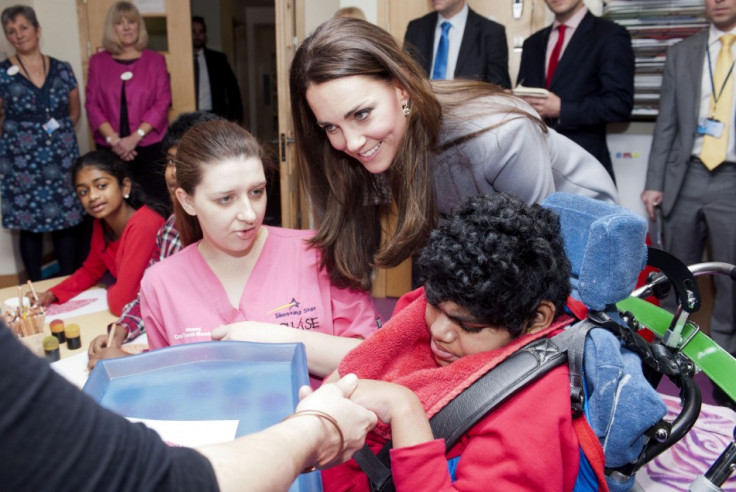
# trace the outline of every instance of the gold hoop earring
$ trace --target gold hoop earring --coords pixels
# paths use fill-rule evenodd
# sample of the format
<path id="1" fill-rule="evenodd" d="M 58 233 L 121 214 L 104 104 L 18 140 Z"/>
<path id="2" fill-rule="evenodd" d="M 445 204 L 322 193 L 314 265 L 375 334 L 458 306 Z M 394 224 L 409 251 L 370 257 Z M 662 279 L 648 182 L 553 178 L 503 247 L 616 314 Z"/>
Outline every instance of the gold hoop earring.
<path id="1" fill-rule="evenodd" d="M 411 111 L 408 105 L 408 102 L 404 102 L 402 105 L 402 112 L 405 117 L 408 117 Z"/>

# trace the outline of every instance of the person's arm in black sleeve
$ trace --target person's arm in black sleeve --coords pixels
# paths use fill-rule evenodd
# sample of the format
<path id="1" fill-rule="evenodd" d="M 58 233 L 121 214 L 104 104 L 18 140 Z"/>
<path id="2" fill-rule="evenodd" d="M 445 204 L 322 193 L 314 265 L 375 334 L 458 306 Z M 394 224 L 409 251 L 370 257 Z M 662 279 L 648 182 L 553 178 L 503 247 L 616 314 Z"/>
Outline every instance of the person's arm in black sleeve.
<path id="1" fill-rule="evenodd" d="M 34 356 L 19 342 L 4 324 L 0 321 L 0 485 L 3 490 L 26 491 L 86 491 L 101 490 L 132 491 L 285 490 L 303 469 L 315 464 L 330 466 L 347 460 L 363 445 L 366 434 L 377 422 L 376 414 L 348 400 L 358 383 L 356 375 L 347 375 L 335 384 L 326 384 L 314 393 L 307 385 L 299 391 L 303 399 L 296 409 L 307 411 L 274 426 L 229 442 L 202 447 L 198 450 L 167 446 L 155 432 L 140 424 L 132 424 L 122 417 L 103 408 L 53 371 L 45 360 Z M 314 413 L 327 414 L 333 421 L 320 417 Z"/>
<path id="2" fill-rule="evenodd" d="M 8 490 L 117 490 L 121 491 L 170 490 L 218 490 L 214 470 L 206 458 L 193 449 L 169 447 L 151 430 L 140 424 L 132 424 L 120 416 L 101 407 L 53 371 L 45 360 L 34 356 L 14 338 L 10 330 L 0 323 L 0 483 Z"/>

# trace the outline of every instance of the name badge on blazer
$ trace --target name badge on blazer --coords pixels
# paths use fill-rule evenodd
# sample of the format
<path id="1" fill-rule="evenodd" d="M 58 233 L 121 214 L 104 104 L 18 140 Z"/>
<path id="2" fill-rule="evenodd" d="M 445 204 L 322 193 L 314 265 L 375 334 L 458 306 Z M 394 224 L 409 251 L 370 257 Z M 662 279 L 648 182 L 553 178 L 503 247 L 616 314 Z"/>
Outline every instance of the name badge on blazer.
<path id="1" fill-rule="evenodd" d="M 700 122 L 697 128 L 697 134 L 702 135 L 709 136 L 715 138 L 719 138 L 722 136 L 725 125 L 724 123 L 718 120 L 711 118 L 706 118 Z"/>

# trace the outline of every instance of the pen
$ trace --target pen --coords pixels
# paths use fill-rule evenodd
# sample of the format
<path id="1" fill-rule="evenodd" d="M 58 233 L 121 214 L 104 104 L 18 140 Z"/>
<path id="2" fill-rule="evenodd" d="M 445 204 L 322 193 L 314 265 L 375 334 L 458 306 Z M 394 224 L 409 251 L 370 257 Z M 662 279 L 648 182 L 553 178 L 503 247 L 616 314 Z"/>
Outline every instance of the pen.
<path id="1" fill-rule="evenodd" d="M 113 324 L 110 328 L 108 335 L 107 343 L 107 347 L 110 348 L 112 346 L 112 342 L 114 338 L 115 329 L 115 325 Z"/>
<path id="2" fill-rule="evenodd" d="M 39 300 L 39 299 L 34 287 L 33 284 L 30 279 L 26 281 L 37 305 Z"/>

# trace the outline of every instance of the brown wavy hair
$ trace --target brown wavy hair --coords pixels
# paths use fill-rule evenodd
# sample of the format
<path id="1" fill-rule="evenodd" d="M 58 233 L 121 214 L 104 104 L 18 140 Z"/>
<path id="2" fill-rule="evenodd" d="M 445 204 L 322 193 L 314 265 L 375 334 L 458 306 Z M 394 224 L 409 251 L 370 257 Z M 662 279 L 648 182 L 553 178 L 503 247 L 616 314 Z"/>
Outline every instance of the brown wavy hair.
<path id="1" fill-rule="evenodd" d="M 297 163 L 302 184 L 308 195 L 318 230 L 310 243 L 321 250 L 322 266 L 327 268 L 332 283 L 341 287 L 370 289 L 372 267 L 391 268 L 420 250 L 438 221 L 432 178 L 431 155 L 493 128 L 486 128 L 439 145 L 440 128 L 469 119 L 467 102 L 490 95 L 498 101 L 508 100 L 508 104 L 478 104 L 477 115 L 502 111 L 510 114 L 510 118 L 531 117 L 546 129 L 539 118 L 518 109 L 500 88 L 484 82 L 454 81 L 432 84 L 415 61 L 405 52 L 388 32 L 370 23 L 355 18 L 336 18 L 323 23 L 298 48 L 290 69 L 290 95 L 297 150 Z M 306 98 L 306 93 L 311 84 L 319 84 L 349 76 L 365 76 L 400 86 L 408 93 L 410 110 L 405 134 L 390 168 L 382 175 L 372 175 L 357 161 L 332 147 L 323 129 L 319 127 Z M 396 226 L 389 230 L 382 230 L 393 217 Z"/>
<path id="2" fill-rule="evenodd" d="M 176 179 L 178 184 L 188 195 L 193 196 L 196 188 L 202 181 L 203 172 L 206 166 L 230 159 L 255 157 L 261 160 L 267 180 L 274 170 L 272 158 L 264 152 L 263 148 L 256 138 L 237 124 L 223 120 L 216 120 L 197 124 L 186 132 L 179 142 L 176 155 Z M 184 247 L 203 238 L 202 230 L 197 217 L 189 215 L 182 207 L 178 200 L 174 200 L 174 212 L 176 216 L 176 222 Z"/>

